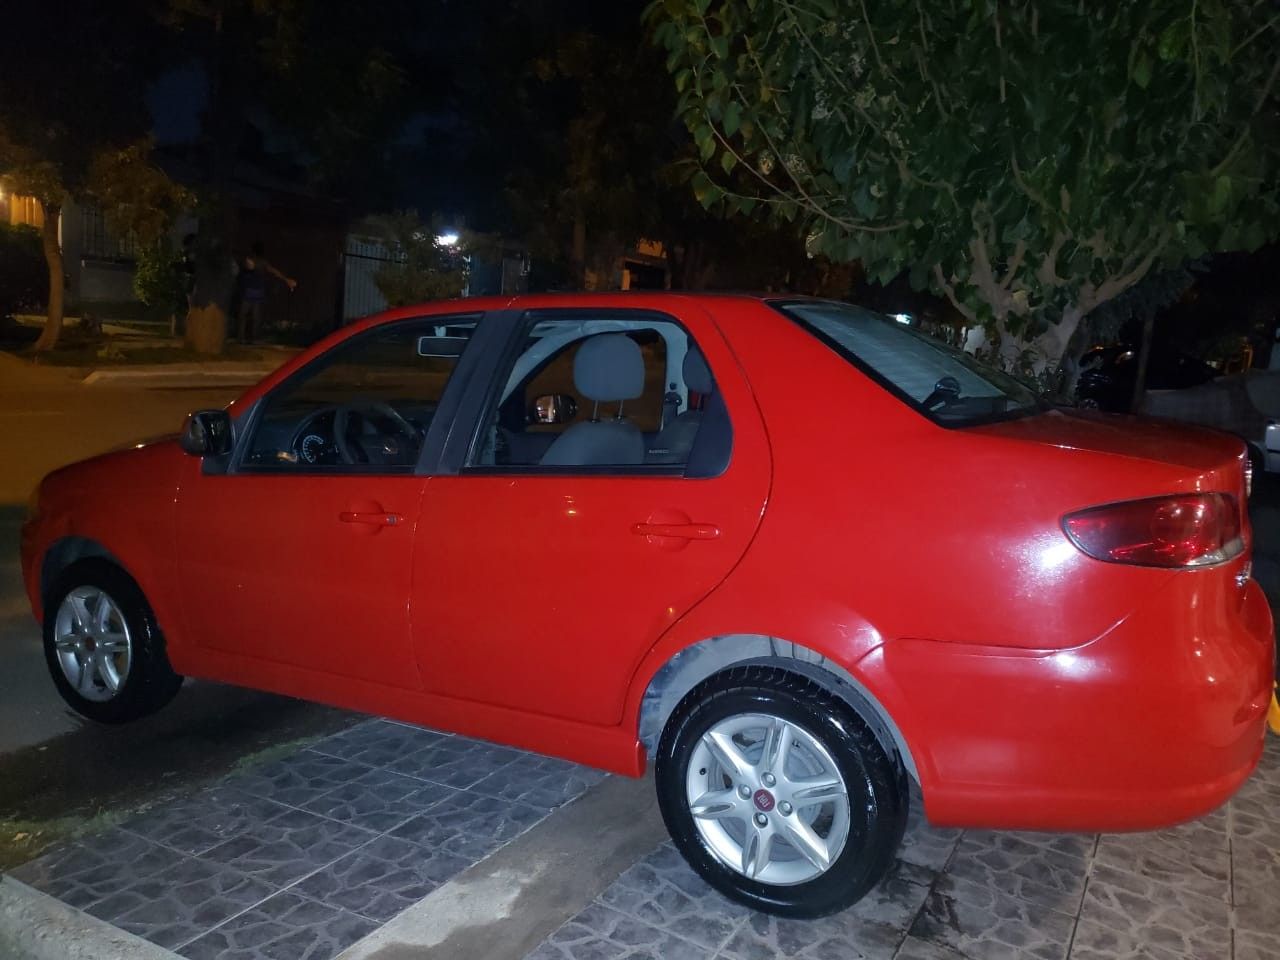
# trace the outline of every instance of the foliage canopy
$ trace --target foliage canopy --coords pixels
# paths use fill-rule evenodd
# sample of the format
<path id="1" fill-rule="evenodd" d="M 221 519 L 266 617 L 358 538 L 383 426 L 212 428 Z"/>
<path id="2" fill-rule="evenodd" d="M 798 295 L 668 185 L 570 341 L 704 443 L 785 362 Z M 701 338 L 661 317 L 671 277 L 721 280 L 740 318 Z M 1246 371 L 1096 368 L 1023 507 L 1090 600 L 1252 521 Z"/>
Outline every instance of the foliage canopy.
<path id="1" fill-rule="evenodd" d="M 1041 364 L 1060 359 L 1081 318 L 1160 267 L 1171 267 L 1209 252 L 1255 248 L 1275 233 L 1280 216 L 1276 173 L 1280 136 L 1276 109 L 1278 10 L 1269 0 L 940 0 L 657 0 L 648 14 L 680 95 L 679 112 L 698 144 L 703 169 L 694 184 L 702 202 L 803 222 L 813 248 L 839 260 L 861 260 L 870 276 L 885 281 L 907 270 L 915 287 L 931 287 L 998 336 L 1007 362 L 1030 346 Z"/>

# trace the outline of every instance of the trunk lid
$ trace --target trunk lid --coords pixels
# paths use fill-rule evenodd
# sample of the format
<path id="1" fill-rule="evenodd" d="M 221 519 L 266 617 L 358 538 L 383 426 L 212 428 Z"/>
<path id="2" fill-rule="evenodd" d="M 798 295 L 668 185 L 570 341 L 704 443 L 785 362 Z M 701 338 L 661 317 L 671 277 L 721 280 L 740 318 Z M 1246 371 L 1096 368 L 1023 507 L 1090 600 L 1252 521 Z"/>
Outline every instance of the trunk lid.
<path id="1" fill-rule="evenodd" d="M 1040 415 L 968 428 L 967 432 L 1006 440 L 1043 445 L 1059 449 L 1088 452 L 1183 467 L 1197 472 L 1239 469 L 1244 451 L 1243 441 L 1226 433 L 1169 421 L 1078 411 L 1053 410 Z M 1234 493 L 1234 483 L 1227 490 Z"/>

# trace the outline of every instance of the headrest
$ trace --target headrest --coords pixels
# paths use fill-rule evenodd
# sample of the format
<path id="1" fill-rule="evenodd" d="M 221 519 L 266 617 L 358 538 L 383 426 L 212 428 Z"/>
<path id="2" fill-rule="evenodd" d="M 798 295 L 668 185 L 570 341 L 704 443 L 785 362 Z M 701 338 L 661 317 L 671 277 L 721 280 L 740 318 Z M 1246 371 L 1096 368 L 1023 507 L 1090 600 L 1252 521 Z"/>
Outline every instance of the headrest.
<path id="1" fill-rule="evenodd" d="M 574 357 L 574 380 L 577 390 L 588 399 L 598 402 L 612 402 L 638 398 L 643 394 L 645 374 L 644 362 L 640 347 L 625 334 L 611 333 L 591 336 L 582 343 Z"/>
<path id="2" fill-rule="evenodd" d="M 690 347 L 685 355 L 682 368 L 684 381 L 688 389 L 704 396 L 710 395 L 714 388 L 714 382 L 710 371 L 703 356 L 697 348 Z"/>

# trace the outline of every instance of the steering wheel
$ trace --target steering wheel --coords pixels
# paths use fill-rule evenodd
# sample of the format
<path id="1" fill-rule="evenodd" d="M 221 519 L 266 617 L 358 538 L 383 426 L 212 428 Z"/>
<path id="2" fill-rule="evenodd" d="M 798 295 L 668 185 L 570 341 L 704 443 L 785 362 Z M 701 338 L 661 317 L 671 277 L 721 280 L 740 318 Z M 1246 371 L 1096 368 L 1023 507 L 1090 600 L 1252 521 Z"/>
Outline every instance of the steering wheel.
<path id="1" fill-rule="evenodd" d="M 353 417 L 366 422 L 370 419 L 369 414 L 375 414 L 390 422 L 398 434 L 415 447 L 421 439 L 420 431 L 388 403 L 375 399 L 335 405 L 334 411 L 333 437 L 342 461 L 349 465 L 396 462 L 385 457 L 375 461 L 357 438 L 348 437 L 348 427 Z"/>

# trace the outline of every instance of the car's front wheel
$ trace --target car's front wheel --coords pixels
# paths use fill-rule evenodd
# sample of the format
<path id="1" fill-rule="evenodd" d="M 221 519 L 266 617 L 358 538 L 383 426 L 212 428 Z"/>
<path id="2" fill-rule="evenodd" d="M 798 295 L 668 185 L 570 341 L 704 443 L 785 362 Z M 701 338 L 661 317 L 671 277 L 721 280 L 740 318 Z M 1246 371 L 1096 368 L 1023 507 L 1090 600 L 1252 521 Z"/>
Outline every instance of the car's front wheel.
<path id="1" fill-rule="evenodd" d="M 80 714 L 102 723 L 121 723 L 153 713 L 169 702 L 176 694 L 183 680 L 170 667 L 154 616 L 138 585 L 118 567 L 102 559 L 86 559 L 72 564 L 60 575 L 47 598 L 43 627 L 45 655 L 54 682 L 62 698 Z"/>
<path id="2" fill-rule="evenodd" d="M 765 665 L 734 669 L 710 678 L 690 693 L 675 710 L 663 733 L 655 766 L 660 807 L 673 840 L 692 867 L 721 892 L 756 909 L 787 916 L 817 917 L 843 909 L 868 893 L 890 865 L 905 828 L 909 798 L 902 762 L 886 753 L 873 732 L 847 703 L 806 678 Z"/>

